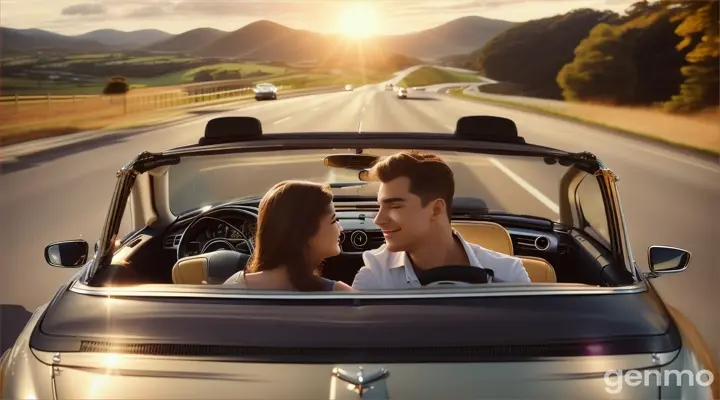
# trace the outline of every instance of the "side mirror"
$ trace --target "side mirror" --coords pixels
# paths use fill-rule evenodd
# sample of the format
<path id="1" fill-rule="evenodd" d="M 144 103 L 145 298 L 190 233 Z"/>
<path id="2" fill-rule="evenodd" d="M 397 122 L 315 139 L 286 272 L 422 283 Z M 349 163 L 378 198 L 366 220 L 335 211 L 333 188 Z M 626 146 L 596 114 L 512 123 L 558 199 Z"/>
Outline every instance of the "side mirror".
<path id="1" fill-rule="evenodd" d="M 691 253 L 685 250 L 673 247 L 663 246 L 650 246 L 648 250 L 648 262 L 651 273 L 650 277 L 656 277 L 662 274 L 677 273 L 684 271 L 688 267 L 691 257 Z"/>
<path id="2" fill-rule="evenodd" d="M 45 259 L 48 264 L 54 267 L 66 268 L 74 268 L 82 266 L 87 262 L 89 247 L 88 243 L 84 240 L 78 239 L 74 240 L 52 243 L 45 248 Z"/>

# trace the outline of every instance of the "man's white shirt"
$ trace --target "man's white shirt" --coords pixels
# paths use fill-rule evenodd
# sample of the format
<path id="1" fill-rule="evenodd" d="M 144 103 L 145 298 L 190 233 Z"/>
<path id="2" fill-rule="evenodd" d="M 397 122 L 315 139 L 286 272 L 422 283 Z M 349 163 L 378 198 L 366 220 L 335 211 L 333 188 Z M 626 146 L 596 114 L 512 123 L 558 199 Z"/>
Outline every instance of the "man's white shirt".
<path id="1" fill-rule="evenodd" d="M 409 258 L 405 252 L 392 252 L 388 250 L 386 244 L 377 249 L 363 253 L 364 266 L 356 274 L 352 287 L 358 290 L 371 290 L 417 288 L 422 287 L 413 269 Z M 459 239 L 466 253 L 471 266 L 484 268 L 493 270 L 494 274 L 493 280 L 500 282 L 527 283 L 531 282 L 528 274 L 519 258 L 486 249 L 478 245 L 466 242 L 458 232 L 453 230 L 454 235 Z"/>

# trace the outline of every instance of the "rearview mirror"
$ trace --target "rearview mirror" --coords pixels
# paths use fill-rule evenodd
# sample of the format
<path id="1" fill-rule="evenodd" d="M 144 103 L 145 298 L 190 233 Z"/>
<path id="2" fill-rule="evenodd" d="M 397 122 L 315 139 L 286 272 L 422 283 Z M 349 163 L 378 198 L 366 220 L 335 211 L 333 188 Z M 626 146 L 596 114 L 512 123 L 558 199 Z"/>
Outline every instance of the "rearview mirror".
<path id="1" fill-rule="evenodd" d="M 648 264 L 653 277 L 657 276 L 661 274 L 682 272 L 688 267 L 691 257 L 691 253 L 685 250 L 673 247 L 663 246 L 650 246 L 648 250 Z"/>
<path id="2" fill-rule="evenodd" d="M 358 170 L 363 170 L 371 168 L 376 163 L 379 158 L 378 156 L 363 154 L 336 154 L 325 157 L 324 161 L 324 165 L 328 167 L 349 169 Z"/>
<path id="3" fill-rule="evenodd" d="M 75 240 L 52 243 L 45 248 L 45 258 L 47 263 L 53 267 L 70 268 L 80 267 L 86 263 L 88 254 L 89 246 L 85 240 L 79 239 Z"/>
<path id="4" fill-rule="evenodd" d="M 366 170 L 361 170 L 358 174 L 358 178 L 360 181 L 367 182 L 371 181 L 371 178 L 370 171 Z"/>

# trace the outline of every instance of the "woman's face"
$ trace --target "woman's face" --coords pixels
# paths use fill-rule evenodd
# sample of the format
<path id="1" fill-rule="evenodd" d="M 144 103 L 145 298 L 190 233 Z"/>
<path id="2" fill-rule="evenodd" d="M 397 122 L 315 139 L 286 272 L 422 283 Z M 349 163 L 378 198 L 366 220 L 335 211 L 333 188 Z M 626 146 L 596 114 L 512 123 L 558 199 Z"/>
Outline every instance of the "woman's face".
<path id="1" fill-rule="evenodd" d="M 336 217 L 334 206 L 332 203 L 328 208 L 328 212 L 320 219 L 318 231 L 310 240 L 309 244 L 310 256 L 312 260 L 318 260 L 318 263 L 327 258 L 340 254 L 341 250 L 339 241 L 340 235 L 343 230 Z"/>

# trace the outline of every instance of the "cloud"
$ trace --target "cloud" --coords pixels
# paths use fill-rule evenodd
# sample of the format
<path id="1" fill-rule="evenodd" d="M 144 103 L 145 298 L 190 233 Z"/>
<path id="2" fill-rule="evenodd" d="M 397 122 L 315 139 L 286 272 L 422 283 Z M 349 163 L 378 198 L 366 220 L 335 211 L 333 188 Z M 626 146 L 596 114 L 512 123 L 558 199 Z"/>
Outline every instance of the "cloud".
<path id="1" fill-rule="evenodd" d="M 143 4 L 143 6 L 135 9 L 124 15 L 126 18 L 153 18 L 163 16 L 169 16 L 173 14 L 174 3 L 167 1 L 163 1 L 149 2 L 145 1 L 146 2 L 138 2 L 135 4 Z"/>
<path id="2" fill-rule="evenodd" d="M 105 14 L 107 10 L 106 5 L 99 3 L 83 3 L 74 5 L 65 8 L 61 10 L 62 15 L 70 16 L 74 16 L 78 15 L 82 16 L 95 15 Z"/>
<path id="3" fill-rule="evenodd" d="M 126 15 L 126 17 L 133 18 L 152 18 L 167 15 L 168 13 L 166 9 L 160 6 L 145 6 L 132 11 Z"/>
<path id="4" fill-rule="evenodd" d="M 295 1 L 259 1 L 253 0 L 239 1 L 219 0 L 215 1 L 199 0 L 181 0 L 175 6 L 173 11 L 178 14 L 184 14 L 214 16 L 234 16 L 257 17 L 272 19 L 278 16 L 297 14 L 311 14 L 322 7 L 331 5 L 332 1 L 315 1 L 311 2 Z"/>

